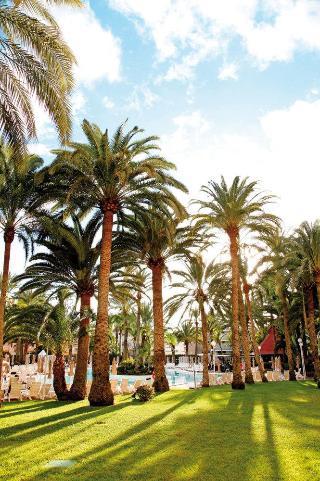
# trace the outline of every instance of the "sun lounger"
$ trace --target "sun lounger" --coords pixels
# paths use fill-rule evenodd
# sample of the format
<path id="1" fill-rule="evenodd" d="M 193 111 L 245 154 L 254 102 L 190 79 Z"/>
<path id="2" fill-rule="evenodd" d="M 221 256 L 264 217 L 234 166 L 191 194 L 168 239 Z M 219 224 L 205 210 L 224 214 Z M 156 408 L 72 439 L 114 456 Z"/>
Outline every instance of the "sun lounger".
<path id="1" fill-rule="evenodd" d="M 280 375 L 281 375 L 280 371 L 274 371 L 273 374 L 273 380 L 276 381 L 280 381 Z"/>
<path id="2" fill-rule="evenodd" d="M 114 379 L 110 381 L 112 391 L 114 394 L 118 394 L 118 386 L 117 388 L 118 381 L 115 379 Z"/>
<path id="3" fill-rule="evenodd" d="M 266 374 L 266 376 L 269 382 L 272 381 L 273 381 L 273 372 L 271 371 L 267 371 Z"/>
<path id="4" fill-rule="evenodd" d="M 30 387 L 29 391 L 31 399 L 40 399 L 41 383 L 39 382 L 33 382 Z"/>
<path id="5" fill-rule="evenodd" d="M 128 394 L 133 390 L 131 389 L 130 389 L 127 378 L 122 378 L 120 389 L 120 390 L 122 394 Z"/>
<path id="6" fill-rule="evenodd" d="M 223 373 L 222 376 L 222 383 L 225 384 L 230 384 L 230 373 Z"/>
<path id="7" fill-rule="evenodd" d="M 11 382 L 10 387 L 10 391 L 8 394 L 8 401 L 17 400 L 21 401 L 22 399 L 22 392 L 21 394 L 22 388 L 23 388 L 22 383 L 14 381 L 15 382 Z"/>
<path id="8" fill-rule="evenodd" d="M 255 371 L 253 374 L 254 380 L 256 382 L 262 382 L 261 376 L 259 371 Z"/>

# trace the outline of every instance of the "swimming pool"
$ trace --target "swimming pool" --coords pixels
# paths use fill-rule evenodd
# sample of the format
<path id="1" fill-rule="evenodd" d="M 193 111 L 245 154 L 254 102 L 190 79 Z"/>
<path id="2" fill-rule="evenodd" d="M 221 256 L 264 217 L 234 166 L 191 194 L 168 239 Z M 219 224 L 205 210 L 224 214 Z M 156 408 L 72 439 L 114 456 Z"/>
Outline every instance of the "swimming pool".
<path id="1" fill-rule="evenodd" d="M 170 386 L 175 386 L 190 385 L 194 386 L 194 373 L 188 371 L 177 369 L 167 368 L 166 373 L 168 380 Z M 152 375 L 114 375 L 110 374 L 110 379 L 117 379 L 120 384 L 122 379 L 128 379 L 128 384 L 133 385 L 136 380 L 143 380 L 150 379 Z M 198 373 L 195 373 L 196 384 L 199 385 L 202 379 L 202 374 Z M 88 368 L 88 374 L 87 379 L 91 381 L 92 379 L 92 368 Z M 68 384 L 71 384 L 73 380 L 73 376 L 66 375 L 66 380 Z"/>

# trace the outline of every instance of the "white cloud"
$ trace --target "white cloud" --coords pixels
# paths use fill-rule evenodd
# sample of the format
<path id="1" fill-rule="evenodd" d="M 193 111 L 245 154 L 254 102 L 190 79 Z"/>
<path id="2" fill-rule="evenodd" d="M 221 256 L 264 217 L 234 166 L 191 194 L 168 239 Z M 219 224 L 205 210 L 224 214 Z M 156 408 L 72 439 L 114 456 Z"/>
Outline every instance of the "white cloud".
<path id="1" fill-rule="evenodd" d="M 86 99 L 82 91 L 78 90 L 77 90 L 73 92 L 71 101 L 72 103 L 72 107 L 73 115 L 76 116 L 82 113 L 86 104 Z"/>
<path id="2" fill-rule="evenodd" d="M 238 67 L 234 64 L 233 63 L 225 65 L 219 69 L 218 75 L 218 79 L 221 80 L 226 80 L 230 79 L 233 80 L 237 80 L 238 78 Z"/>
<path id="3" fill-rule="evenodd" d="M 237 39 L 260 68 L 265 68 L 272 61 L 289 61 L 298 50 L 320 50 L 320 15 L 319 2 L 315 0 L 231 0 L 218 2 L 207 0 L 165 0 L 159 2 L 151 2 L 147 0 L 111 0 L 109 5 L 133 19 L 140 33 L 144 36 L 149 35 L 154 41 L 161 61 L 169 59 L 172 63 L 165 76 L 166 80 L 191 78 L 195 66 L 200 62 L 215 55 L 225 55 L 231 40 Z"/>
<path id="4" fill-rule="evenodd" d="M 218 179 L 222 174 L 230 181 L 235 175 L 248 176 L 261 181 L 261 188 L 280 196 L 274 210 L 284 218 L 285 227 L 292 228 L 304 220 L 313 220 L 319 216 L 318 204 L 315 199 L 318 191 L 318 180 L 320 149 L 320 140 L 318 129 L 320 122 L 320 99 L 312 102 L 298 101 L 286 109 L 270 111 L 259 120 L 262 136 L 256 137 L 227 133 L 217 133 L 214 126 L 198 112 L 173 118 L 173 122 L 176 127 L 173 132 L 162 136 L 162 145 L 165 156 L 177 164 L 178 170 L 177 175 L 189 187 L 191 198 L 198 197 L 200 186 L 207 183 L 210 178 Z"/>
<path id="5" fill-rule="evenodd" d="M 127 103 L 126 108 L 130 110 L 140 111 L 143 108 L 152 108 L 157 101 L 159 100 L 159 96 L 152 91 L 151 91 L 149 87 L 143 85 L 141 86 L 136 86 L 133 91 L 129 98 Z"/>
<path id="6" fill-rule="evenodd" d="M 30 153 L 35 154 L 41 157 L 47 157 L 51 155 L 50 148 L 46 144 L 38 143 L 31 143 L 29 144 L 28 145 L 28 149 Z"/>
<path id="7" fill-rule="evenodd" d="M 120 80 L 121 49 L 120 40 L 112 34 L 111 30 L 103 27 L 88 4 L 83 9 L 76 9 L 68 7 L 60 7 L 53 8 L 53 12 L 56 19 L 61 28 L 64 38 L 76 56 L 78 64 L 75 68 L 75 77 L 78 83 L 87 85 L 91 85 L 96 81 L 105 79 L 111 82 Z"/>
<path id="8" fill-rule="evenodd" d="M 102 102 L 105 107 L 105 108 L 109 109 L 113 109 L 114 107 L 114 103 L 108 96 L 104 96 L 106 97 L 103 97 Z"/>

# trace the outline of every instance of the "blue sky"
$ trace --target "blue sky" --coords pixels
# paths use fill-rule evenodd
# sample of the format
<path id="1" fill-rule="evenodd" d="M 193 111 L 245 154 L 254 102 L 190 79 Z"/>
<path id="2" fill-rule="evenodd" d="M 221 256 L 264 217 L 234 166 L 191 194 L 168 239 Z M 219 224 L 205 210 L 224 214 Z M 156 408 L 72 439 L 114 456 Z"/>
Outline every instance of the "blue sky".
<path id="1" fill-rule="evenodd" d="M 199 196 L 200 185 L 223 174 L 230 180 L 234 175 L 247 175 L 261 180 L 261 187 L 278 195 L 279 199 L 274 209 L 284 220 L 286 229 L 290 229 L 305 219 L 313 220 L 319 215 L 317 201 L 320 141 L 319 131 L 320 121 L 320 1 L 308 0 L 89 0 L 85 9 L 77 11 L 59 8 L 54 12 L 65 36 L 78 59 L 78 66 L 75 70 L 76 86 L 73 98 L 74 122 L 74 139 L 81 138 L 80 122 L 84 117 L 112 130 L 125 119 L 129 117 L 129 124 L 145 128 L 147 132 L 159 135 L 164 154 L 178 166 L 177 176 L 190 188 L 190 197 Z M 48 151 L 56 145 L 56 136 L 45 115 L 39 110 L 37 116 L 40 143 L 31 147 L 48 158 Z"/>

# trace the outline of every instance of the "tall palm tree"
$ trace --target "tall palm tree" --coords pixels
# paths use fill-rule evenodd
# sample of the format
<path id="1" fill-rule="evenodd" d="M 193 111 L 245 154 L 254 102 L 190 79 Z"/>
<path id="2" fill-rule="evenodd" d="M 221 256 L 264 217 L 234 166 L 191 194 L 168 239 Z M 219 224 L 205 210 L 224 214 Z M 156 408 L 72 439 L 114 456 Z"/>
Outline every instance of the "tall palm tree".
<path id="1" fill-rule="evenodd" d="M 12 0 L 12 2 L 2 2 L 0 9 L 1 48 L 0 59 L 1 76 L 0 83 L 0 126 L 3 136 L 16 151 L 25 153 L 26 142 L 36 136 L 36 125 L 31 101 L 34 97 L 45 109 L 57 128 L 61 141 L 64 142 L 69 139 L 71 132 L 71 118 L 70 95 L 73 85 L 73 79 L 72 68 L 75 63 L 75 58 L 63 39 L 57 24 L 45 5 L 38 0 Z M 81 5 L 79 1 L 74 0 L 58 1 L 47 1 L 47 4 L 57 4 Z"/>
<path id="2" fill-rule="evenodd" d="M 289 240 L 284 237 L 279 229 L 270 235 L 260 236 L 267 248 L 267 252 L 262 257 L 258 264 L 258 266 L 269 263 L 270 267 L 266 269 L 263 275 L 271 277 L 275 287 L 276 294 L 280 302 L 286 346 L 286 350 L 289 368 L 289 381 L 296 381 L 294 362 L 291 339 L 288 295 L 288 287 L 289 279 L 291 274 L 288 268 L 288 262 L 290 265 L 291 257 L 290 249 L 291 245 Z"/>
<path id="3" fill-rule="evenodd" d="M 198 307 L 201 319 L 202 333 L 203 359 L 203 374 L 202 387 L 209 387 L 209 378 L 208 365 L 209 363 L 208 348 L 209 341 L 208 336 L 208 315 L 205 307 L 208 303 L 208 293 L 211 277 L 216 274 L 217 269 L 214 263 L 210 263 L 207 267 L 200 255 L 196 255 L 185 260 L 184 270 L 174 271 L 179 280 L 171 285 L 173 288 L 177 288 L 180 292 L 172 296 L 168 303 L 168 312 L 170 316 L 183 307 L 182 318 L 186 311 Z"/>
<path id="4" fill-rule="evenodd" d="M 233 317 L 232 328 L 233 370 L 233 376 L 232 389 L 243 389 L 244 385 L 241 375 L 239 325 L 239 239 L 242 231 L 259 232 L 269 231 L 271 226 L 278 223 L 277 217 L 272 214 L 265 212 L 265 207 L 273 198 L 273 196 L 262 194 L 257 191 L 257 181 L 248 181 L 248 178 L 240 179 L 237 175 L 229 187 L 222 176 L 220 184 L 214 181 L 209 182 L 209 186 L 202 186 L 202 192 L 207 195 L 208 200 L 204 201 L 196 201 L 202 212 L 196 215 L 197 227 L 211 228 L 223 230 L 228 236 L 231 261 L 232 277 L 232 313 Z"/>
<path id="5" fill-rule="evenodd" d="M 315 378 L 320 380 L 320 364 L 318 348 L 318 343 L 315 320 L 314 309 L 314 287 L 316 287 L 318 299 L 318 305 L 320 300 L 320 221 L 317 221 L 313 224 L 306 222 L 302 223 L 296 231 L 292 240 L 293 244 L 293 255 L 298 263 L 297 268 L 298 281 L 302 284 L 302 293 L 303 299 L 307 299 L 308 314 L 306 317 L 306 325 L 309 337 L 315 372 Z"/>
<path id="6" fill-rule="evenodd" d="M 95 238 L 101 226 L 100 219 L 94 216 L 86 223 L 85 228 L 81 225 L 80 220 L 76 215 L 72 215 L 71 223 L 48 217 L 42 218 L 40 234 L 36 242 L 40 246 L 46 248 L 45 252 L 38 253 L 31 258 L 31 263 L 27 268 L 24 274 L 16 277 L 17 281 L 24 281 L 22 290 L 36 289 L 42 292 L 59 290 L 63 287 L 70 289 L 80 300 L 80 323 L 78 335 L 78 353 L 74 379 L 68 396 L 74 400 L 84 399 L 86 392 L 87 371 L 89 347 L 89 331 L 91 300 L 96 290 L 97 278 L 96 266 L 100 253 L 100 244 L 95 242 Z"/>
<path id="7" fill-rule="evenodd" d="M 245 272 L 247 271 L 243 271 L 242 277 L 243 287 L 244 292 L 248 318 L 250 326 L 251 336 L 252 345 L 254 354 L 255 362 L 258 367 L 262 382 L 266 383 L 268 380 L 265 374 L 265 372 L 260 355 L 257 340 L 255 323 L 253 318 L 252 309 L 252 304 L 250 296 L 250 292 L 252 288 L 248 281 Z"/>
<path id="8" fill-rule="evenodd" d="M 302 264 L 312 273 L 317 292 L 319 304 L 320 304 L 320 220 L 317 220 L 313 223 L 303 222 L 297 230 L 296 228 L 296 234 L 294 242 L 299 254 L 302 256 Z"/>
<path id="9" fill-rule="evenodd" d="M 56 151 L 57 156 L 53 169 L 68 169 L 70 174 L 70 183 L 68 194 L 69 201 L 80 202 L 85 209 L 98 209 L 103 216 L 98 293 L 98 309 L 93 356 L 93 380 L 89 397 L 90 405 L 108 405 L 113 403 L 113 395 L 109 380 L 108 317 L 109 283 L 111 256 L 112 232 L 116 215 L 118 223 L 122 221 L 123 216 L 131 212 L 137 213 L 144 210 L 149 205 L 166 205 L 175 206 L 175 199 L 169 188 L 174 187 L 186 190 L 180 183 L 171 177 L 167 172 L 175 166 L 156 154 L 159 149 L 156 143 L 157 137 L 136 138 L 144 131 L 136 127 L 126 132 L 124 123 L 118 128 L 111 139 L 107 130 L 101 131 L 99 127 L 84 120 L 82 126 L 87 143 L 70 142 L 68 151 Z"/>
<path id="10" fill-rule="evenodd" d="M 27 253 L 29 252 L 28 234 L 28 230 L 39 203 L 39 197 L 35 181 L 35 176 L 42 163 L 42 159 L 34 155 L 27 155 L 23 157 L 18 165 L 15 161 L 13 149 L 3 144 L 0 148 L 0 227 L 3 232 L 5 245 L 4 251 L 0 303 L 0 372 L 1 372 L 3 349 L 3 339 L 4 317 L 8 287 L 11 249 L 13 240 L 16 237 L 23 242 Z"/>
<path id="11" fill-rule="evenodd" d="M 167 265 L 168 261 L 179 257 L 185 255 L 193 242 L 188 229 L 179 227 L 179 221 L 187 214 L 180 203 L 176 200 L 176 209 L 179 214 L 178 218 L 166 216 L 152 209 L 144 214 L 126 220 L 126 230 L 123 236 L 122 241 L 123 245 L 140 255 L 142 259 L 151 271 L 152 277 L 153 308 L 154 330 L 154 366 L 155 374 L 154 387 L 157 392 L 163 392 L 169 390 L 169 386 L 165 371 L 164 334 L 163 291 L 163 278 L 168 269 Z"/>

